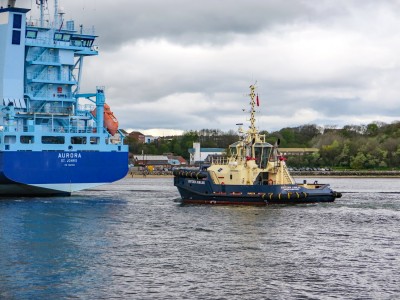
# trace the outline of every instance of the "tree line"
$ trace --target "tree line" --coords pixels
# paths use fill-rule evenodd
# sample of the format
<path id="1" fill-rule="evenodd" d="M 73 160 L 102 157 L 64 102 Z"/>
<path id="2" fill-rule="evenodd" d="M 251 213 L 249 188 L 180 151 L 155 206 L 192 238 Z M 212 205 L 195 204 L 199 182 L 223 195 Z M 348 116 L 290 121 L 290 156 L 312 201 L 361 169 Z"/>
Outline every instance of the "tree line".
<path id="1" fill-rule="evenodd" d="M 324 167 L 348 169 L 399 169 L 400 163 L 400 121 L 388 124 L 381 122 L 375 122 L 365 125 L 347 125 L 342 128 L 335 126 L 318 126 L 314 124 L 309 124 L 296 127 L 287 127 L 274 132 L 261 131 L 260 134 L 265 134 L 268 142 L 274 144 L 279 138 L 281 148 L 316 148 L 320 151 L 311 154 L 287 157 L 287 164 L 292 167 Z M 193 147 L 193 142 L 200 142 L 203 148 L 226 148 L 239 139 L 236 132 L 232 130 L 226 132 L 216 129 L 203 129 L 198 131 L 192 130 L 185 132 L 182 136 L 163 137 L 150 144 L 142 144 L 130 137 L 126 139 L 131 153 L 161 154 L 171 153 L 189 159 L 188 149 Z"/>

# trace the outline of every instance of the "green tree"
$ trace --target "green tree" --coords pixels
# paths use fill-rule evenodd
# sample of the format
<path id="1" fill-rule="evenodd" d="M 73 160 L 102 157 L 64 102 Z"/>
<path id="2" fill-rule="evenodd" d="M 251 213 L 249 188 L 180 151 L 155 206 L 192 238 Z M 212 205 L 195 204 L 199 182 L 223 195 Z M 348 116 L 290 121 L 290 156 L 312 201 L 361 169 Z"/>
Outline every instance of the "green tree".
<path id="1" fill-rule="evenodd" d="M 367 125 L 367 129 L 366 134 L 370 136 L 375 136 L 378 132 L 378 128 L 379 128 L 377 124 L 376 123 L 372 123 Z"/>
<path id="2" fill-rule="evenodd" d="M 359 152 L 356 156 L 351 158 L 350 167 L 353 169 L 361 169 L 363 168 L 365 163 L 367 159 L 363 153 L 361 152 Z"/>
<path id="3" fill-rule="evenodd" d="M 342 148 L 340 144 L 337 140 L 335 140 L 329 145 L 323 146 L 320 150 L 320 155 L 325 164 L 329 166 L 335 166 L 337 163 L 337 159 L 342 150 Z"/>

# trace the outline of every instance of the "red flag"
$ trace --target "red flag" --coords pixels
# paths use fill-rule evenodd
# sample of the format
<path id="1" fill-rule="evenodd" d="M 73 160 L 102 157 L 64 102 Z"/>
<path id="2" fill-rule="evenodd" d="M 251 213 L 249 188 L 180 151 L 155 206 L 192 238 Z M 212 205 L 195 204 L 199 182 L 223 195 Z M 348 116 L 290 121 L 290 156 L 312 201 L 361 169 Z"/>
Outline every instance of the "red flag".
<path id="1" fill-rule="evenodd" d="M 256 102 L 257 106 L 259 106 L 259 97 L 257 93 Z"/>

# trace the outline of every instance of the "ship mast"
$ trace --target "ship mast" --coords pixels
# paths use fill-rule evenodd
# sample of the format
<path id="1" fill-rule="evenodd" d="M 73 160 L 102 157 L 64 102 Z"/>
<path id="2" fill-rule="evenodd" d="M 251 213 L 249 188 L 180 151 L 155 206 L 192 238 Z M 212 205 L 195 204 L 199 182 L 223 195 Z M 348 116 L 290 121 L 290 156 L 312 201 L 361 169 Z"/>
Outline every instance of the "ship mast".
<path id="1" fill-rule="evenodd" d="M 59 17 L 58 8 L 59 10 L 58 5 L 58 0 L 54 0 L 54 28 L 57 29 L 58 29 L 59 24 L 58 19 Z"/>
<path id="2" fill-rule="evenodd" d="M 40 27 L 44 28 L 44 2 L 48 0 L 36 0 L 36 3 L 39 7 L 40 5 Z"/>

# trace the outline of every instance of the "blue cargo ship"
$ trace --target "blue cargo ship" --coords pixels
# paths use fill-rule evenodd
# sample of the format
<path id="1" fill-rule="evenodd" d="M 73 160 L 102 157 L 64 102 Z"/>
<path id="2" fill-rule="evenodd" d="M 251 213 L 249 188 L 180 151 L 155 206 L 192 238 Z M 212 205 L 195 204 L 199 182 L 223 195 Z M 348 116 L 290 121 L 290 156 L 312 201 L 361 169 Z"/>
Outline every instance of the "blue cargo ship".
<path id="1" fill-rule="evenodd" d="M 91 28 L 88 32 L 82 25 L 76 31 L 74 21 L 64 21 L 64 12 L 58 9 L 58 0 L 54 4 L 54 20 L 46 19 L 47 0 L 36 0 L 41 16 L 37 21 L 26 17 L 30 9 L 17 7 L 14 0 L 9 0 L 7 7 L 0 7 L 0 196 L 69 195 L 73 192 L 118 180 L 125 176 L 128 170 L 128 146 L 124 144 L 124 135 L 118 127 L 118 122 L 105 101 L 104 87 L 96 87 L 93 93 L 80 93 L 84 57 L 98 56 L 98 48 L 95 44 L 96 36 Z"/>
<path id="2" fill-rule="evenodd" d="M 260 135 L 255 125 L 255 104 L 260 105 L 255 93 L 255 85 L 250 85 L 250 127 L 246 133 L 240 127 L 239 132 L 241 139 L 235 143 L 229 146 L 230 156 L 225 158 L 217 158 L 212 160 L 210 166 L 204 166 L 198 170 L 184 169 L 174 171 L 174 184 L 180 193 L 182 204 L 211 204 L 256 205 L 279 204 L 296 204 L 322 202 L 332 202 L 337 198 L 341 198 L 341 193 L 333 191 L 328 184 L 319 184 L 318 182 L 308 183 L 304 181 L 300 184 L 295 182 L 288 169 L 284 158 L 279 151 L 277 142 L 273 145 L 267 142 L 264 135 Z"/>

